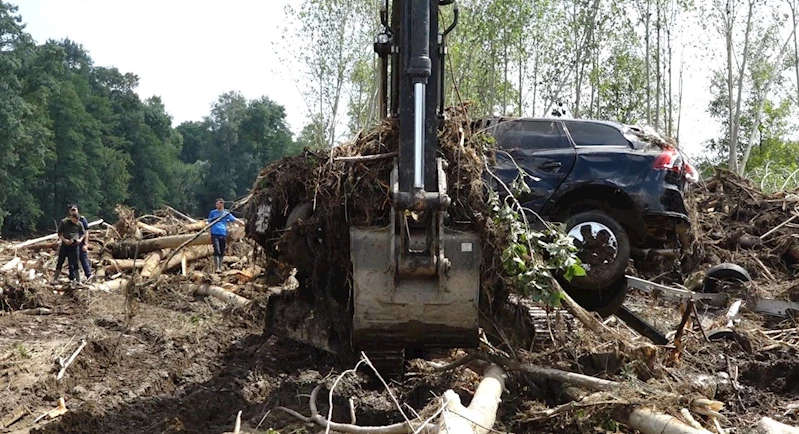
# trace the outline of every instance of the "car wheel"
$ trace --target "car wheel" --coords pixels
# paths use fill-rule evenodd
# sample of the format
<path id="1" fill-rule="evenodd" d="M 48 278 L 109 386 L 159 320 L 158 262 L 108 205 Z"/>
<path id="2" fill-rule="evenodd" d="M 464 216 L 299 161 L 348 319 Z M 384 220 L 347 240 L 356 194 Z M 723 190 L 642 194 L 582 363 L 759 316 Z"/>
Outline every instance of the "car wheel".
<path id="1" fill-rule="evenodd" d="M 627 280 L 626 276 L 622 276 L 610 285 L 604 288 L 596 290 L 588 290 L 576 288 L 564 279 L 559 279 L 561 285 L 566 293 L 577 303 L 588 311 L 595 312 L 604 318 L 616 313 L 625 301 L 628 290 Z"/>
<path id="2" fill-rule="evenodd" d="M 731 263 L 722 263 L 709 268 L 706 272 L 703 281 L 703 285 L 702 292 L 709 293 L 715 293 L 719 292 L 722 282 L 739 283 L 748 282 L 752 280 L 750 275 L 745 269 L 738 265 Z"/>
<path id="3" fill-rule="evenodd" d="M 624 276 L 630 257 L 630 244 L 629 239 L 625 231 L 617 221 L 601 211 L 590 211 L 577 214 L 566 220 L 566 228 L 568 235 L 574 238 L 574 243 L 578 250 L 578 254 L 587 275 L 573 278 L 569 285 L 576 288 L 588 290 L 596 290 L 608 287 Z"/>
<path id="4" fill-rule="evenodd" d="M 292 209 L 287 218 L 285 227 L 286 229 L 290 228 L 295 223 L 301 220 L 305 220 L 309 218 L 313 213 L 313 202 L 301 202 Z"/>

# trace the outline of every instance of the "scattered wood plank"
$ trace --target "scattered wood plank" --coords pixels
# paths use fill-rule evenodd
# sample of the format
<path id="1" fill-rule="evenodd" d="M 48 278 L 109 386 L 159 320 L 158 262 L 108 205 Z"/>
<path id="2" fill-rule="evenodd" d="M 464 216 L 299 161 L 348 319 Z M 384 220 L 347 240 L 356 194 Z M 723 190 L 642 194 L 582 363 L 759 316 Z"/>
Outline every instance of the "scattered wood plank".
<path id="1" fill-rule="evenodd" d="M 350 156 L 336 157 L 334 161 L 341 162 L 363 162 L 394 158 L 394 157 L 398 156 L 398 152 L 391 152 L 387 153 L 368 155 Z"/>
<path id="2" fill-rule="evenodd" d="M 7 272 L 12 270 L 17 269 L 18 265 L 21 265 L 21 258 L 19 257 L 15 257 L 1 267 L 0 268 L 0 272 Z"/>
<path id="3" fill-rule="evenodd" d="M 165 206 L 165 208 L 177 216 L 182 218 L 190 222 L 191 223 L 197 223 L 197 220 L 169 206 Z"/>
<path id="4" fill-rule="evenodd" d="M 18 407 L 2 420 L 0 422 L 0 428 L 7 428 L 15 423 L 21 419 L 27 412 L 25 407 Z"/>
<path id="5" fill-rule="evenodd" d="M 65 363 L 57 375 L 56 380 L 59 381 L 63 378 L 67 368 L 71 365 L 77 356 L 82 350 L 86 344 L 86 340 L 84 339 L 81 344 L 78 348 Z"/>
<path id="6" fill-rule="evenodd" d="M 53 310 L 46 308 L 40 307 L 38 308 L 26 309 L 13 312 L 15 314 L 19 315 L 40 316 L 49 315 L 53 314 Z"/>

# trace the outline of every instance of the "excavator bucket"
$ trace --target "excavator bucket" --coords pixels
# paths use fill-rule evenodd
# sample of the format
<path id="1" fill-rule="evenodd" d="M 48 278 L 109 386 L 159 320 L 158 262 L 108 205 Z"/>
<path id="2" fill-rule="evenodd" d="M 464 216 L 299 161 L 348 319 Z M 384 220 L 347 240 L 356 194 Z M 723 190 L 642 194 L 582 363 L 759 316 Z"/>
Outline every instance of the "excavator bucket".
<path id="1" fill-rule="evenodd" d="M 364 351 L 373 348 L 383 351 L 389 348 L 400 350 L 410 348 L 473 348 L 478 345 L 479 301 L 481 252 L 479 236 L 472 232 L 462 232 L 442 226 L 440 259 L 448 264 L 444 271 L 432 276 L 402 277 L 397 275 L 393 263 L 399 243 L 391 227 L 350 228 L 351 259 L 353 266 L 353 299 L 352 340 L 355 348 Z"/>

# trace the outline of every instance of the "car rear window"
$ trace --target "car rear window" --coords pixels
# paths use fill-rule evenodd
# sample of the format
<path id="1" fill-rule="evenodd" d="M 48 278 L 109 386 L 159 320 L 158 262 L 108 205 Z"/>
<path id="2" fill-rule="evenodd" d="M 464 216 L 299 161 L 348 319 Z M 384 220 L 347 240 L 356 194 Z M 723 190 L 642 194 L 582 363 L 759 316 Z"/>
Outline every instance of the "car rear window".
<path id="1" fill-rule="evenodd" d="M 566 121 L 565 123 L 569 133 L 577 146 L 629 146 L 629 142 L 624 137 L 621 132 L 609 126 L 600 124 L 580 122 L 570 122 Z"/>
<path id="2" fill-rule="evenodd" d="M 524 150 L 568 148 L 571 146 L 561 132 L 561 128 L 556 121 L 511 120 L 504 122 L 498 126 L 495 134 L 499 148 L 507 150 L 519 149 Z"/>

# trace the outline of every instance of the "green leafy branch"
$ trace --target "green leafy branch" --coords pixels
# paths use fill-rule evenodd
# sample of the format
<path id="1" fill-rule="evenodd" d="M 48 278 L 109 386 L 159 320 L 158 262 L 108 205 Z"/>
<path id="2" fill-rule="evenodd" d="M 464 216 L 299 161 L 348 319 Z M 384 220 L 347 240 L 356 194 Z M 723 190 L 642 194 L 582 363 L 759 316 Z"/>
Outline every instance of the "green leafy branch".
<path id="1" fill-rule="evenodd" d="M 559 306 L 562 292 L 553 288 L 551 284 L 556 275 L 562 274 L 565 279 L 569 280 L 586 274 L 580 260 L 576 255 L 577 251 L 572 238 L 567 235 L 561 225 L 546 222 L 533 211 L 523 207 L 518 200 L 519 195 L 531 192 L 525 179 L 538 180 L 516 165 L 519 173 L 509 186 L 492 173 L 486 161 L 485 170 L 502 186 L 506 193 L 504 199 L 493 189 L 489 188 L 489 203 L 492 219 L 495 225 L 503 230 L 503 246 L 501 257 L 503 268 L 513 287 L 522 295 L 552 306 Z M 543 223 L 544 230 L 533 230 L 527 217 L 532 214 Z"/>

